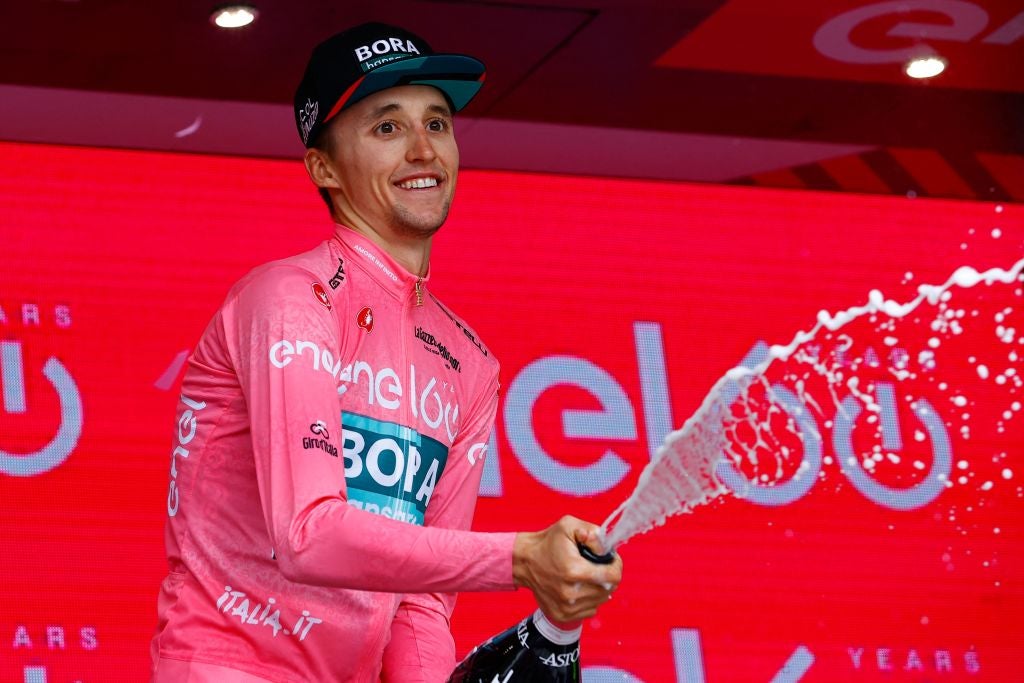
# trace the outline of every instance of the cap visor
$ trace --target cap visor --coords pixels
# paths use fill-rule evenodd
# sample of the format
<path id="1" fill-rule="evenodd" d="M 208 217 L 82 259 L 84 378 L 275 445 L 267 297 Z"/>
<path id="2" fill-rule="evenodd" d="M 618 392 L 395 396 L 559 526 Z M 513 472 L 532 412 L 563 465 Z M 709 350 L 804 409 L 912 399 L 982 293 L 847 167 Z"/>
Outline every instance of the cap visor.
<path id="1" fill-rule="evenodd" d="M 399 60 L 378 67 L 367 73 L 360 84 L 351 95 L 345 106 L 381 90 L 402 85 L 430 85 L 443 91 L 457 112 L 465 107 L 481 88 L 485 73 L 483 62 L 469 56 L 449 54 L 436 54 Z"/>

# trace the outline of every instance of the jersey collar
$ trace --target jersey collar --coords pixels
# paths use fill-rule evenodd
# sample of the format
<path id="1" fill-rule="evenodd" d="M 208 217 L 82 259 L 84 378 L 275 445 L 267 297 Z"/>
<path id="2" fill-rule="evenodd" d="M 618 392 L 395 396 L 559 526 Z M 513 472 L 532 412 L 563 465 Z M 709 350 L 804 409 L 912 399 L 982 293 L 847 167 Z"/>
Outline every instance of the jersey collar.
<path id="1" fill-rule="evenodd" d="M 429 280 L 430 274 L 429 264 L 427 274 L 421 277 L 410 273 L 393 259 L 389 254 L 363 235 L 341 224 L 335 223 L 334 237 L 339 244 L 348 261 L 356 263 L 380 285 L 389 291 L 401 294 L 415 288 L 417 282 L 424 284 Z"/>

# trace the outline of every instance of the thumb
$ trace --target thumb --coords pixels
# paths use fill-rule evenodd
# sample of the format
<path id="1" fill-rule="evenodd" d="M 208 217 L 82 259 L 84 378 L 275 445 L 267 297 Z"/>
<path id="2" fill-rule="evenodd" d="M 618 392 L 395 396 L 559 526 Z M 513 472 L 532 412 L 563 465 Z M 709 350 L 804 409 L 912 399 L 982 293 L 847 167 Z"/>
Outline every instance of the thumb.
<path id="1" fill-rule="evenodd" d="M 576 542 L 585 544 L 594 537 L 592 531 L 584 522 L 577 522 L 573 529 L 573 537 Z"/>
<path id="2" fill-rule="evenodd" d="M 600 528 L 595 525 L 580 521 L 577 524 L 574 530 L 574 540 L 579 544 L 585 545 L 598 554 L 604 553 L 602 538 L 601 540 Z"/>

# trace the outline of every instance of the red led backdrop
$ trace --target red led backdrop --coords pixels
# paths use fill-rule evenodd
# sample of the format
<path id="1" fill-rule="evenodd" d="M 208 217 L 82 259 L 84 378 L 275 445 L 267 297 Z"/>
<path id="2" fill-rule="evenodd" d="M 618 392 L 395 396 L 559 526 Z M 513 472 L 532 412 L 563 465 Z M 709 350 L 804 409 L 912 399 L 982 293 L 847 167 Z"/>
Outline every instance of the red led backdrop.
<path id="1" fill-rule="evenodd" d="M 957 289 L 941 308 L 926 306 L 896 326 L 866 320 L 819 342 L 820 351 L 870 384 L 882 413 L 862 411 L 845 383 L 833 401 L 823 383 L 809 382 L 804 437 L 786 433 L 780 475 L 764 464 L 743 471 L 775 481 L 718 500 L 622 546 L 626 581 L 583 635 L 583 657 L 588 681 L 857 681 L 1014 680 L 1021 676 L 1024 555 L 1021 551 L 1024 417 L 1020 408 L 1024 321 L 1020 284 Z M 1020 206 L 471 171 L 463 173 L 453 214 L 435 243 L 433 290 L 472 323 L 502 361 L 503 398 L 475 521 L 484 530 L 539 529 L 567 512 L 599 522 L 627 497 L 664 432 L 682 425 L 721 374 L 814 324 L 817 312 L 864 304 L 871 289 L 908 301 L 921 283 L 942 283 L 960 265 L 1009 268 L 1024 255 L 1024 211 Z M 0 414 L 0 680 L 56 683 L 146 679 L 161 556 L 173 414 L 182 360 L 233 281 L 260 262 L 306 249 L 329 233 L 326 214 L 298 163 L 25 145 L 0 145 L 0 230 L 3 234 L 0 333 L 4 409 Z M 522 593 L 462 596 L 453 624 L 460 653 L 530 611 L 532 598 Z M 793 389 L 784 367 L 769 378 Z"/>

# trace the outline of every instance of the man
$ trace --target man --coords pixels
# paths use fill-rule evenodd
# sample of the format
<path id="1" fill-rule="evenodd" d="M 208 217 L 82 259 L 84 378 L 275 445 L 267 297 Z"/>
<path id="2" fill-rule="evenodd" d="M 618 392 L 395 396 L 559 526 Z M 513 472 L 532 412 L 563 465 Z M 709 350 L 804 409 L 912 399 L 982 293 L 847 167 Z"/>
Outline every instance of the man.
<path id="1" fill-rule="evenodd" d="M 577 541 L 601 551 L 595 526 L 567 517 L 541 533 L 489 533 L 468 532 L 497 403 L 498 363 L 472 330 L 434 297 L 427 287 L 431 238 L 444 221 L 454 192 L 459 162 L 451 115 L 472 99 L 484 77 L 483 64 L 466 56 L 434 54 L 421 38 L 395 27 L 369 23 L 338 35 L 316 47 L 295 97 L 296 116 L 309 176 L 328 201 L 336 224 L 333 237 L 311 251 L 257 268 L 234 286 L 198 344 L 184 377 L 171 463 L 166 542 L 170 570 L 160 589 L 158 631 L 152 646 L 155 681 L 444 681 L 454 665 L 454 646 L 448 626 L 457 591 L 532 589 L 543 611 L 559 621 L 590 617 L 620 580 L 621 564 L 598 566 L 579 557 Z"/>

